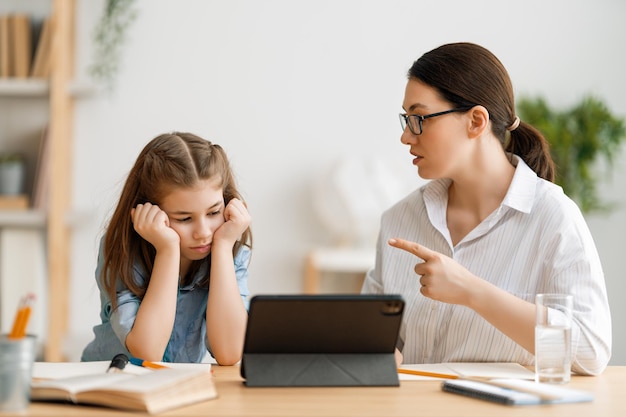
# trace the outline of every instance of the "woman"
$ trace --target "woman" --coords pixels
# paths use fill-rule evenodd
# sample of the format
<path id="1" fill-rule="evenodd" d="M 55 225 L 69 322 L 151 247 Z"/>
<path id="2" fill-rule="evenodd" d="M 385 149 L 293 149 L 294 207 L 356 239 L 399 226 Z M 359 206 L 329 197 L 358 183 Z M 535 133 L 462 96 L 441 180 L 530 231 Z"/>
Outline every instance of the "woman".
<path id="1" fill-rule="evenodd" d="M 382 217 L 375 268 L 367 274 L 362 293 L 400 293 L 407 302 L 398 344 L 399 359 L 407 363 L 427 363 L 463 361 L 534 363 L 535 295 L 539 293 L 571 293 L 574 297 L 572 336 L 572 370 L 581 374 L 598 374 L 605 369 L 611 354 L 611 321 L 602 267 L 591 235 L 579 208 L 554 183 L 554 167 L 547 142 L 538 131 L 516 117 L 512 85 L 506 70 L 498 59 L 483 47 L 469 43 L 456 43 L 441 46 L 423 55 L 409 70 L 403 105 L 401 142 L 408 146 L 419 175 L 432 181 L 409 195 L 385 212 Z"/>

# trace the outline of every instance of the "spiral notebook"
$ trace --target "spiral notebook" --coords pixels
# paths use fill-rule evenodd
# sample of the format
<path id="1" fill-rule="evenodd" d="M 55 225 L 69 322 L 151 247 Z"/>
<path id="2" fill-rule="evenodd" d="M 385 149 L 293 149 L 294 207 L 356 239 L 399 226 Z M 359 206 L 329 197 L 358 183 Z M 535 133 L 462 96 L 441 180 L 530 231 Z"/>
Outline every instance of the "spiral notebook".
<path id="1" fill-rule="evenodd" d="M 443 381 L 442 390 L 448 392 L 508 405 L 558 404 L 563 403 L 588 402 L 593 401 L 593 395 L 589 392 L 567 388 L 566 387 L 518 379 L 494 379 L 489 382 L 481 382 L 472 380 L 455 379 Z"/>

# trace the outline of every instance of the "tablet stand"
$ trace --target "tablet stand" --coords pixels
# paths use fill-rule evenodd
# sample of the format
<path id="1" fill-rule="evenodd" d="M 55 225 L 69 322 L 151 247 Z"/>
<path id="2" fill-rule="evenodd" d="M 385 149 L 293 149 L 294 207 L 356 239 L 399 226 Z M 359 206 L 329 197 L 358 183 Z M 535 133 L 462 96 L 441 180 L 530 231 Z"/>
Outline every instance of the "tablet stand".
<path id="1" fill-rule="evenodd" d="M 346 353 L 340 354 L 318 353 L 283 353 L 279 354 L 257 353 L 244 353 L 241 366 L 245 368 L 245 384 L 251 387 L 286 386 L 399 386 L 394 353 Z"/>

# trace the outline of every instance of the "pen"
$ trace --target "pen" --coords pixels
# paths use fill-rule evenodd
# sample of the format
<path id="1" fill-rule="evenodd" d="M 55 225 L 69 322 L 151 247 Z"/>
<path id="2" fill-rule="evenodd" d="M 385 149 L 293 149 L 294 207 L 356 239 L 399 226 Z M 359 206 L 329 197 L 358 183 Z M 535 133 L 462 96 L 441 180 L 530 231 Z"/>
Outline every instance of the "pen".
<path id="1" fill-rule="evenodd" d="M 106 372 L 122 372 L 129 360 L 128 356 L 122 353 L 114 356 L 109 367 Z"/>
<path id="2" fill-rule="evenodd" d="M 422 376 L 439 378 L 450 379 L 458 379 L 459 377 L 458 375 L 439 373 L 423 371 L 415 370 L 408 369 L 398 368 L 398 373 L 401 373 Z"/>
<path id="3" fill-rule="evenodd" d="M 131 364 L 144 367 L 156 369 L 165 369 L 169 367 L 155 363 L 132 357 L 129 360 Z"/>

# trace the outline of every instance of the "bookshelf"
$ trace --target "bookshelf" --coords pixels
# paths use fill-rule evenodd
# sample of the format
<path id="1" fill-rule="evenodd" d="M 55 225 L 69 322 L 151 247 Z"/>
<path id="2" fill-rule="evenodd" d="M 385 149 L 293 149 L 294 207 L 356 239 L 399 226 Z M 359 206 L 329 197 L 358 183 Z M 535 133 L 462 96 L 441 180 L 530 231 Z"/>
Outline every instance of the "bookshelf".
<path id="1" fill-rule="evenodd" d="M 50 67 L 49 76 L 41 78 L 19 78 L 11 76 L 0 78 L 0 112 L 7 114 L 7 119 L 1 121 L 0 144 L 6 147 L 18 142 L 17 137 L 22 138 L 48 126 L 47 140 L 49 149 L 47 178 L 49 182 L 48 196 L 45 210 L 0 211 L 0 229 L 10 229 L 24 234 L 37 230 L 45 252 L 45 298 L 40 305 L 46 309 L 46 334 L 43 349 L 43 359 L 47 361 L 63 361 L 62 344 L 67 329 L 69 297 L 69 259 L 70 231 L 66 216 L 70 207 L 71 187 L 73 106 L 76 90 L 72 86 L 74 59 L 74 38 L 75 0 L 47 0 L 39 1 L 13 2 L 23 8 L 32 6 L 38 14 L 43 8 L 50 20 Z M 0 258 L 10 259 L 24 254 L 1 253 Z M 5 245 L 0 248 L 2 252 L 12 250 Z M 31 165 L 30 183 L 32 183 L 34 169 Z M 12 294 L 13 298 L 18 299 L 23 294 Z M 37 151 L 31 144 L 31 155 Z"/>

